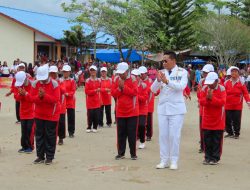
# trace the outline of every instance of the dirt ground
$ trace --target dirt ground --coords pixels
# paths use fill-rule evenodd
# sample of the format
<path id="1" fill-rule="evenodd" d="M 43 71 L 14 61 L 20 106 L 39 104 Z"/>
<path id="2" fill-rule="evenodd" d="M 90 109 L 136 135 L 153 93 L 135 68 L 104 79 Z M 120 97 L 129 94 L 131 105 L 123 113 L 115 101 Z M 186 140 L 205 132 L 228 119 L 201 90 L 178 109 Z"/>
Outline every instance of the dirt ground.
<path id="1" fill-rule="evenodd" d="M 0 113 L 0 190 L 22 190 L 35 189 L 58 190 L 98 189 L 117 189 L 121 190 L 136 189 L 181 189 L 185 190 L 194 189 L 210 190 L 215 189 L 223 189 L 232 190 L 236 189 L 245 190 L 250 190 L 250 125 L 250 112 L 245 104 L 242 119 L 242 133 L 239 140 L 231 139 L 225 139 L 224 143 L 222 159 L 219 165 L 215 166 L 206 166 L 202 165 L 203 155 L 198 153 L 199 144 L 198 115 L 198 111 L 196 99 L 194 93 L 192 101 L 187 101 L 188 112 L 185 117 L 185 121 L 182 133 L 181 153 L 178 171 L 172 171 L 168 169 L 160 170 L 154 169 L 159 160 L 157 113 L 154 114 L 154 133 L 153 140 L 146 144 L 146 149 L 142 150 L 138 150 L 138 160 L 134 161 L 130 160 L 129 152 L 127 148 L 127 159 L 117 161 L 113 158 L 116 156 L 116 129 L 114 125 L 112 128 L 104 128 L 99 130 L 97 134 L 88 134 L 85 132 L 86 126 L 86 119 L 85 98 L 82 87 L 77 91 L 76 126 L 76 132 L 74 140 L 66 137 L 64 146 L 57 146 L 54 164 L 49 166 L 43 165 L 35 165 L 31 163 L 36 157 L 35 151 L 30 155 L 24 154 L 20 154 L 16 151 L 20 148 L 20 125 L 15 124 L 15 110 L 13 97 L 6 98 L 4 95 L 8 89 L 0 89 L 0 99 L 2 106 Z"/>

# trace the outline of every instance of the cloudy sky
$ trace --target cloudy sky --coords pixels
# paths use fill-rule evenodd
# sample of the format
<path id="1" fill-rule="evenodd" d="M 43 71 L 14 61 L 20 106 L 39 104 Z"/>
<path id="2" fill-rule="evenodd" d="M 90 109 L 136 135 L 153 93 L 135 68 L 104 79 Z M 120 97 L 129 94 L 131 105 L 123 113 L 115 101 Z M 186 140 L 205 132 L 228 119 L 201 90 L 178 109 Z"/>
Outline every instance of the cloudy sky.
<path id="1" fill-rule="evenodd" d="M 62 7 L 61 9 L 61 4 L 64 2 L 68 3 L 72 1 L 70 0 L 0 0 L 0 6 L 4 6 L 21 9 L 28 10 L 32 11 L 45 13 L 54 15 L 63 16 L 68 16 L 68 14 L 63 12 Z M 88 0 L 78 0 L 78 2 L 83 2 Z M 210 8 L 212 8 L 211 6 Z M 225 10 L 224 11 L 225 13 Z"/>
<path id="2" fill-rule="evenodd" d="M 5 6 L 15 8 L 27 10 L 38 12 L 61 16 L 67 16 L 67 14 L 63 12 L 63 11 L 60 5 L 64 2 L 68 3 L 72 1 L 70 0 L 0 0 L 0 4 L 1 6 Z M 78 2 L 83 2 L 86 0 L 78 0 Z"/>

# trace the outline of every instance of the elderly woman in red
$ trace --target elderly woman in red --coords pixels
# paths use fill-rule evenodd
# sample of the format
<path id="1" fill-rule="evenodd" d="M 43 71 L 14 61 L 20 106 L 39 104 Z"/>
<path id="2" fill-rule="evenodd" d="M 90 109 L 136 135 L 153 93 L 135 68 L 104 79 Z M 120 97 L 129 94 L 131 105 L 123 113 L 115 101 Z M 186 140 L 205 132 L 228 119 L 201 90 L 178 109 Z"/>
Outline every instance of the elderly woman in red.
<path id="1" fill-rule="evenodd" d="M 227 96 L 225 110 L 226 108 L 226 131 L 228 134 L 224 137 L 229 137 L 237 139 L 239 138 L 241 125 L 241 119 L 243 104 L 243 96 L 249 107 L 250 105 L 250 100 L 246 85 L 245 85 L 243 81 L 240 80 L 239 75 L 239 68 L 234 66 L 233 65 L 230 69 L 231 73 L 231 77 L 229 80 L 225 81 L 224 85 L 226 89 Z"/>
<path id="2" fill-rule="evenodd" d="M 207 76 L 204 83 L 205 85 L 202 87 L 200 99 L 200 105 L 203 106 L 202 115 L 203 115 L 202 122 L 203 137 L 204 145 L 205 159 L 202 164 L 209 165 L 215 165 L 219 162 L 222 152 L 223 138 L 223 134 L 225 127 L 225 113 L 224 108 L 226 101 L 226 93 L 225 88 L 221 85 L 219 83 L 218 75 L 214 72 L 210 72 Z"/>

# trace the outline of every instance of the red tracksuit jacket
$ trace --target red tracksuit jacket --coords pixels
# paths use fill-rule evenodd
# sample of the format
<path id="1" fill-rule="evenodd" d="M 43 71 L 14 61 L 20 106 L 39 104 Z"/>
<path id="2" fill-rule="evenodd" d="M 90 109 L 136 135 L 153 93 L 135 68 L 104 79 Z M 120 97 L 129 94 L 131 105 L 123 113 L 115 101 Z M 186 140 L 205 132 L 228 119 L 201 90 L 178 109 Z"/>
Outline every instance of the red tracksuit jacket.
<path id="1" fill-rule="evenodd" d="M 199 83 L 197 89 L 197 95 L 199 107 L 199 113 L 201 117 L 202 115 L 202 111 L 203 109 L 200 103 L 201 94 L 203 86 L 204 86 L 205 78 L 202 78 Z"/>
<path id="2" fill-rule="evenodd" d="M 57 81 L 60 87 L 60 114 L 65 114 L 66 112 L 66 99 L 65 94 L 66 90 L 65 89 L 65 85 L 62 79 L 58 79 Z"/>
<path id="3" fill-rule="evenodd" d="M 186 98 L 186 96 L 190 96 L 191 92 L 190 88 L 187 86 L 189 85 L 187 85 L 183 92 L 183 94 Z"/>
<path id="4" fill-rule="evenodd" d="M 202 88 L 200 96 L 200 103 L 203 108 L 202 112 L 203 117 L 202 118 L 202 129 L 213 130 L 224 130 L 225 128 L 225 110 L 226 98 L 226 94 L 225 87 L 219 84 L 218 84 L 217 88 L 213 90 L 212 100 L 209 100 L 205 97 L 207 96 L 208 86 L 206 85 Z"/>
<path id="5" fill-rule="evenodd" d="M 112 83 L 112 79 L 107 77 L 106 79 L 101 78 L 101 101 L 102 105 L 111 105 L 111 93 Z M 110 91 L 111 92 L 107 92 L 106 89 L 107 87 Z"/>
<path id="6" fill-rule="evenodd" d="M 66 108 L 70 108 L 75 109 L 75 101 L 76 103 L 75 96 L 76 88 L 76 84 L 74 80 L 75 79 L 70 78 L 66 79 L 63 78 L 61 79 L 64 84 L 65 90 L 66 104 Z M 66 95 L 67 93 L 68 95 L 68 96 Z"/>
<path id="7" fill-rule="evenodd" d="M 20 116 L 21 120 L 32 119 L 34 119 L 34 103 L 29 99 L 25 96 L 19 95 L 18 90 L 19 88 L 23 88 L 28 93 L 32 92 L 31 91 L 32 86 L 31 85 L 31 81 L 28 80 L 26 84 L 25 84 L 20 87 L 13 87 L 14 96 L 15 100 L 20 102 Z"/>
<path id="8" fill-rule="evenodd" d="M 122 91 L 119 87 L 119 80 L 121 80 L 119 76 L 117 76 L 114 78 L 114 82 L 112 84 L 112 89 L 111 93 L 113 97 L 117 99 L 116 104 L 116 115 L 118 118 L 121 117 L 125 118 L 128 117 L 132 117 L 137 116 L 139 115 L 138 96 L 137 98 L 138 92 L 138 86 L 136 78 L 133 76 L 129 76 L 124 82 L 124 87 Z"/>
<path id="9" fill-rule="evenodd" d="M 101 104 L 101 101 L 100 92 L 95 91 L 99 88 L 101 88 L 101 83 L 100 79 L 97 78 L 95 79 L 88 78 L 86 81 L 85 86 L 86 101 L 87 109 L 93 109 L 100 108 Z"/>
<path id="10" fill-rule="evenodd" d="M 15 84 L 16 80 L 14 77 L 11 84 L 11 92 L 14 93 L 15 89 Z M 29 81 L 33 81 L 33 78 L 29 75 L 31 74 L 26 73 L 26 76 Z M 15 97 L 14 96 L 14 98 L 15 98 Z"/>
<path id="11" fill-rule="evenodd" d="M 226 81 L 225 81 L 224 85 L 226 89 L 227 96 L 226 103 L 226 110 L 242 110 L 243 106 L 243 96 L 246 102 L 250 102 L 250 100 L 248 92 L 246 85 L 239 80 L 233 85 L 233 81 L 230 79 Z"/>
<path id="12" fill-rule="evenodd" d="M 60 99 L 60 88 L 57 81 L 53 80 L 54 79 L 49 79 L 47 83 L 43 84 L 38 81 L 37 80 L 32 83 L 31 93 L 26 93 L 26 98 L 31 100 L 35 104 L 34 117 L 34 118 L 51 121 L 57 121 L 59 120 L 60 112 L 60 107 L 59 103 Z M 40 87 L 44 89 L 45 93 L 44 97 L 42 98 L 39 97 L 39 91 Z"/>
<path id="13" fill-rule="evenodd" d="M 150 88 L 153 82 L 152 79 L 151 80 L 148 76 L 145 80 L 142 81 L 147 84 L 148 92 L 148 113 L 153 113 L 154 111 L 154 105 L 155 95 L 151 90 L 151 88 Z"/>
<path id="14" fill-rule="evenodd" d="M 141 81 L 139 81 L 138 86 L 138 93 L 139 109 L 139 115 L 148 115 L 148 92 L 149 92 L 147 84 Z"/>

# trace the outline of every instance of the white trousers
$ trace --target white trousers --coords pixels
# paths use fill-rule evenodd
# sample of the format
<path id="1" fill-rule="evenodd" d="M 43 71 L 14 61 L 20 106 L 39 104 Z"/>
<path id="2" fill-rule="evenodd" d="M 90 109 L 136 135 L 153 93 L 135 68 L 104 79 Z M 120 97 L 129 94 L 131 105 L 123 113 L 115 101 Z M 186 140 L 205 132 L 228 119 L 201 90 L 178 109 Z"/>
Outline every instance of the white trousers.
<path id="1" fill-rule="evenodd" d="M 179 150 L 181 134 L 181 130 L 183 125 L 184 118 L 184 114 L 178 115 L 162 115 L 158 114 L 159 134 L 160 155 L 161 162 L 165 164 L 169 164 L 169 162 L 172 163 L 177 164 L 179 157 Z"/>

